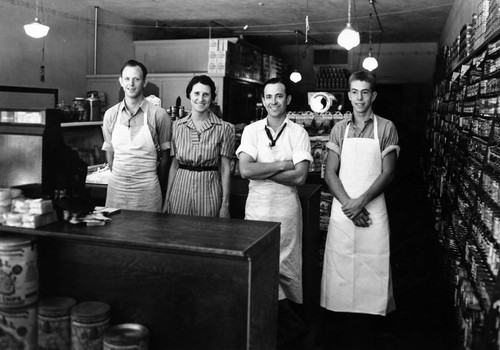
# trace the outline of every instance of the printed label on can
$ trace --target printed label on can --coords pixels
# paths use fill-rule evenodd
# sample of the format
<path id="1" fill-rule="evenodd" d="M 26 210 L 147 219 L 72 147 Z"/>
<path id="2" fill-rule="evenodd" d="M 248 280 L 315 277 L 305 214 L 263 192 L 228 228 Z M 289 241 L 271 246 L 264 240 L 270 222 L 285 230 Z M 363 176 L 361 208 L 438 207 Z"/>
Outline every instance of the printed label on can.
<path id="1" fill-rule="evenodd" d="M 52 317 L 46 317 L 38 314 L 38 350 L 71 350 L 71 323 L 70 316 Z"/>
<path id="2" fill-rule="evenodd" d="M 0 349 L 25 350 L 37 350 L 36 318 L 36 307 L 34 306 L 16 309 L 0 310 Z"/>
<path id="3" fill-rule="evenodd" d="M 107 319 L 101 322 L 89 323 L 82 323 L 72 320 L 71 327 L 71 336 L 72 350 L 99 350 L 103 349 L 103 333 L 109 326 L 109 320 Z"/>
<path id="4" fill-rule="evenodd" d="M 38 278 L 37 257 L 36 244 L 28 242 L 26 245 L 13 247 L 0 247 L 0 308 L 8 308 L 13 307 L 17 308 L 31 304 L 38 300 Z"/>

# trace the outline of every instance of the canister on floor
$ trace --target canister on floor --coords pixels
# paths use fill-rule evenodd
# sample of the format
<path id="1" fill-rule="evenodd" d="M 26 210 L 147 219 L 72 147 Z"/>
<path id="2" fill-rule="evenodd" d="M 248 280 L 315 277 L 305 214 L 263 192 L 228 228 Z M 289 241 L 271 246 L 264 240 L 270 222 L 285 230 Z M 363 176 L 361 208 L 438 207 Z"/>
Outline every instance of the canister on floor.
<path id="1" fill-rule="evenodd" d="M 76 303 L 74 299 L 65 297 L 53 297 L 40 300 L 38 304 L 38 345 L 39 349 L 67 350 L 71 350 L 71 321 L 70 317 L 71 313 L 71 309 Z"/>
<path id="2" fill-rule="evenodd" d="M 131 323 L 126 323 L 113 326 L 107 329 L 104 333 L 103 350 L 148 350 L 148 336 L 149 332 L 147 328 L 139 324 Z"/>
<path id="3" fill-rule="evenodd" d="M 103 333 L 109 326 L 110 306 L 106 303 L 95 301 L 89 301 L 80 303 L 74 306 L 71 312 L 71 336 L 72 350 L 101 350 L 103 346 Z"/>
<path id="4" fill-rule="evenodd" d="M 2 263 L 0 267 L 0 308 L 18 308 L 32 304 L 38 300 L 38 276 L 36 238 L 23 235 L 9 235 L 7 234 L 0 237 L 0 260 Z"/>

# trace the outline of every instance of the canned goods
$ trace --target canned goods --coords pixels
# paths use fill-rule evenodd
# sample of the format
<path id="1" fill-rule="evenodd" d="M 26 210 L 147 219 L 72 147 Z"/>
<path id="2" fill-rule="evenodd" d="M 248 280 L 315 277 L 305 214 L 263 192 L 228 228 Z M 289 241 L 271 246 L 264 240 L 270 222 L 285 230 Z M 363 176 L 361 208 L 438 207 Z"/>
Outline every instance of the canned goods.
<path id="1" fill-rule="evenodd" d="M 108 328 L 104 333 L 103 350 L 147 350 L 148 346 L 148 338 L 149 332 L 147 328 L 139 324 L 128 323 L 126 324 L 121 324 Z"/>
<path id="2" fill-rule="evenodd" d="M 75 304 L 75 300 L 71 298 L 61 297 L 51 297 L 53 298 L 42 299 L 38 304 L 38 345 L 39 349 L 67 350 L 71 350 L 71 323 L 70 319 L 71 309 Z"/>
<path id="3" fill-rule="evenodd" d="M 36 302 L 34 304 L 20 308 L 4 309 L 0 309 L 0 317 L 2 321 L 0 324 L 0 349 L 12 349 L 37 350 L 36 317 Z"/>
<path id="4" fill-rule="evenodd" d="M 71 313 L 71 350 L 101 350 L 103 347 L 103 334 L 109 325 L 109 317 L 110 307 L 108 304 L 96 301 L 91 301 L 78 304 L 73 307 Z"/>
<path id="5" fill-rule="evenodd" d="M 38 300 L 38 278 L 37 255 L 37 250 L 35 238 L 31 237 L 16 235 L 2 235 L 0 238 L 0 308 L 17 308 L 32 304 Z"/>

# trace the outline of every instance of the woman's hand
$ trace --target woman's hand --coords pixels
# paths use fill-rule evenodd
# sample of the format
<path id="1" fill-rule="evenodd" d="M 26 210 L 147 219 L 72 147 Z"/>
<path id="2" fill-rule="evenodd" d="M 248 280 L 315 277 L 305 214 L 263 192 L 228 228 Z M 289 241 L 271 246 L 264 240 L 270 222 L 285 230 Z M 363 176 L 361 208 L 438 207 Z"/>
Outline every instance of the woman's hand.
<path id="1" fill-rule="evenodd" d="M 230 218 L 229 203 L 229 199 L 227 199 L 223 198 L 221 205 L 221 207 L 219 213 L 219 217 L 224 218 Z"/>

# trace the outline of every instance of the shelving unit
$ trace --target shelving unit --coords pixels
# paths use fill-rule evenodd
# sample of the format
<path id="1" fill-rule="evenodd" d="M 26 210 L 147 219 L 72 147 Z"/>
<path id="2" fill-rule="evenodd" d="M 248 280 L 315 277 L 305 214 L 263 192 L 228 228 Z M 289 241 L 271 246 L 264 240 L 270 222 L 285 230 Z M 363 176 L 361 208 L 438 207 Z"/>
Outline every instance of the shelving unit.
<path id="1" fill-rule="evenodd" d="M 449 68 L 444 80 L 436 85 L 433 101 L 427 122 L 427 143 L 429 147 L 428 162 L 425 175 L 429 186 L 428 196 L 432 199 L 436 216 L 436 229 L 444 250 L 449 282 L 452 287 L 460 338 L 464 349 L 499 349 L 498 340 L 500 315 L 498 306 L 500 290 L 499 284 L 500 251 L 500 154 L 497 150 L 500 145 L 500 116 L 498 103 L 500 86 L 500 30 L 454 67 Z"/>

